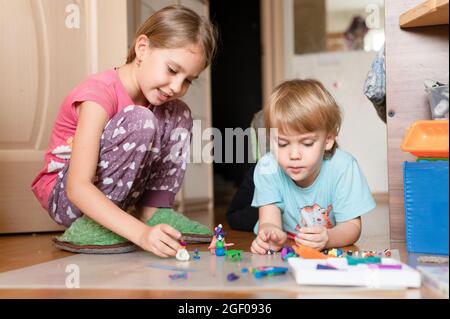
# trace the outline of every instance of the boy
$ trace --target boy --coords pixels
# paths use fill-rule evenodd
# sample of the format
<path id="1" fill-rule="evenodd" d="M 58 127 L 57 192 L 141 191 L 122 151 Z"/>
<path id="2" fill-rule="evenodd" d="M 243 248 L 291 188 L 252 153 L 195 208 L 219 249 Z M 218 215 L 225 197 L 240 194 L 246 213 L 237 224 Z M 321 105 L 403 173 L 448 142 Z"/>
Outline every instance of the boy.
<path id="1" fill-rule="evenodd" d="M 320 82 L 313 80 L 292 80 L 280 84 L 272 94 L 264 111 L 266 129 L 276 129 L 276 134 L 270 134 L 272 152 L 267 154 L 259 160 L 254 173 L 255 192 L 251 206 L 259 207 L 259 220 L 254 230 L 257 235 L 251 246 L 251 252 L 264 255 L 270 250 L 279 251 L 287 239 L 287 233 L 293 233 L 297 244 L 311 247 L 319 250 L 350 245 L 357 241 L 361 233 L 361 221 L 360 216 L 374 209 L 375 204 L 365 178 L 360 170 L 356 160 L 349 154 L 339 149 L 336 140 L 341 124 L 341 114 L 338 106 L 333 98 Z"/>

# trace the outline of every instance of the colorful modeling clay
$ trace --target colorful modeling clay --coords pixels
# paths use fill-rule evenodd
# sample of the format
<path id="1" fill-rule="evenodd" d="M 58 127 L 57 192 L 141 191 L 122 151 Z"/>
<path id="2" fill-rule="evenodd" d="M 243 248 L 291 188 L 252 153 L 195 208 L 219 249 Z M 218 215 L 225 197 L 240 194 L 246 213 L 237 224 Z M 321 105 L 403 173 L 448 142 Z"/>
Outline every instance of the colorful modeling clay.
<path id="1" fill-rule="evenodd" d="M 301 257 L 307 259 L 326 259 L 329 257 L 328 256 L 313 248 L 302 245 L 298 246 L 294 245 L 292 247 L 296 253 L 297 254 Z"/>
<path id="2" fill-rule="evenodd" d="M 290 247 L 288 246 L 284 246 L 281 251 L 281 256 L 282 260 L 286 261 L 288 258 L 292 257 L 296 257 L 295 251 Z"/>
<path id="3" fill-rule="evenodd" d="M 183 273 L 177 273 L 171 274 L 170 273 L 169 278 L 173 280 L 180 279 L 186 279 L 188 278 L 188 274 L 185 272 L 181 272 Z"/>
<path id="4" fill-rule="evenodd" d="M 231 273 L 227 275 L 227 280 L 230 281 L 234 281 L 240 278 L 241 277 L 237 276 L 235 273 Z"/>
<path id="5" fill-rule="evenodd" d="M 264 267 L 260 267 L 252 268 L 252 273 L 254 274 L 255 278 L 260 278 L 268 276 L 284 275 L 288 270 L 288 268 L 286 267 L 278 267 L 266 266 L 262 266 Z"/>
<path id="6" fill-rule="evenodd" d="M 178 250 L 176 255 L 176 259 L 180 261 L 188 261 L 190 258 L 190 256 L 187 250 L 183 248 L 179 250 Z"/>
<path id="7" fill-rule="evenodd" d="M 381 258 L 377 256 L 370 256 L 361 258 L 349 256 L 346 256 L 348 264 L 348 265 L 367 264 L 380 264 L 381 262 Z"/>

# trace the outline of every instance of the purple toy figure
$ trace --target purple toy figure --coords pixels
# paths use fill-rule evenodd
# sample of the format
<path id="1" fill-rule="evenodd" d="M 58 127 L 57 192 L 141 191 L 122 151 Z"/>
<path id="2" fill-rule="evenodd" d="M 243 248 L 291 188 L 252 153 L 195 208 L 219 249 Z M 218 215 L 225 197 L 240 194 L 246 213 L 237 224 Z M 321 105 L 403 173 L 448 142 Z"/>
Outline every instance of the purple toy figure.
<path id="1" fill-rule="evenodd" d="M 227 249 L 227 247 L 235 245 L 232 243 L 227 244 L 225 241 L 225 232 L 224 232 L 222 224 L 219 224 L 218 226 L 214 228 L 214 235 L 212 240 L 208 248 L 210 251 L 212 255 L 216 255 L 216 249 L 219 248 L 219 250 L 225 250 Z M 222 256 L 225 254 L 224 251 L 223 252 L 223 254 L 218 254 Z M 216 242 L 220 242 L 219 246 Z"/>

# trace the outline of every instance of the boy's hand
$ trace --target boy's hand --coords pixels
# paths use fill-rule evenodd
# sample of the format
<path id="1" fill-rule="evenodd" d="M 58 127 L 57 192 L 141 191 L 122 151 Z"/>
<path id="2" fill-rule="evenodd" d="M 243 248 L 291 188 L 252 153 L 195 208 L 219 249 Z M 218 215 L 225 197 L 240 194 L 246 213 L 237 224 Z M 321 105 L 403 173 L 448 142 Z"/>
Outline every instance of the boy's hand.
<path id="1" fill-rule="evenodd" d="M 165 258 L 170 257 L 170 256 L 174 257 L 179 249 L 183 248 L 178 241 L 181 237 L 181 233 L 169 225 L 165 224 L 159 224 L 155 226 L 145 226 L 147 227 L 142 236 L 139 245 L 143 249 L 153 253 L 158 256 Z"/>
<path id="2" fill-rule="evenodd" d="M 278 251 L 281 249 L 287 238 L 287 234 L 282 230 L 278 227 L 274 225 L 269 225 L 271 226 L 260 227 L 258 234 L 254 241 L 252 243 L 251 248 L 251 252 L 257 254 L 266 254 L 268 250 L 273 249 L 271 250 Z"/>
<path id="3" fill-rule="evenodd" d="M 304 227 L 299 230 L 295 239 L 296 243 L 310 247 L 319 250 L 321 250 L 325 248 L 328 241 L 329 240 L 327 228 L 323 226 L 312 226 L 310 227 Z"/>

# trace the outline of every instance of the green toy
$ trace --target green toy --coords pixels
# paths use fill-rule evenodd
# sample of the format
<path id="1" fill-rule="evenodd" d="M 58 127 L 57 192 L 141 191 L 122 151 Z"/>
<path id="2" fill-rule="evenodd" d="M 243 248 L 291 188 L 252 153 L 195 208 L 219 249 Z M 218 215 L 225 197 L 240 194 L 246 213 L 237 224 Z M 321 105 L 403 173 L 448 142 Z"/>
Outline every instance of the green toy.
<path id="1" fill-rule="evenodd" d="M 227 250 L 225 251 L 226 259 L 228 259 L 230 257 L 232 261 L 236 261 L 236 260 L 240 261 L 241 260 L 241 256 L 242 250 Z"/>

